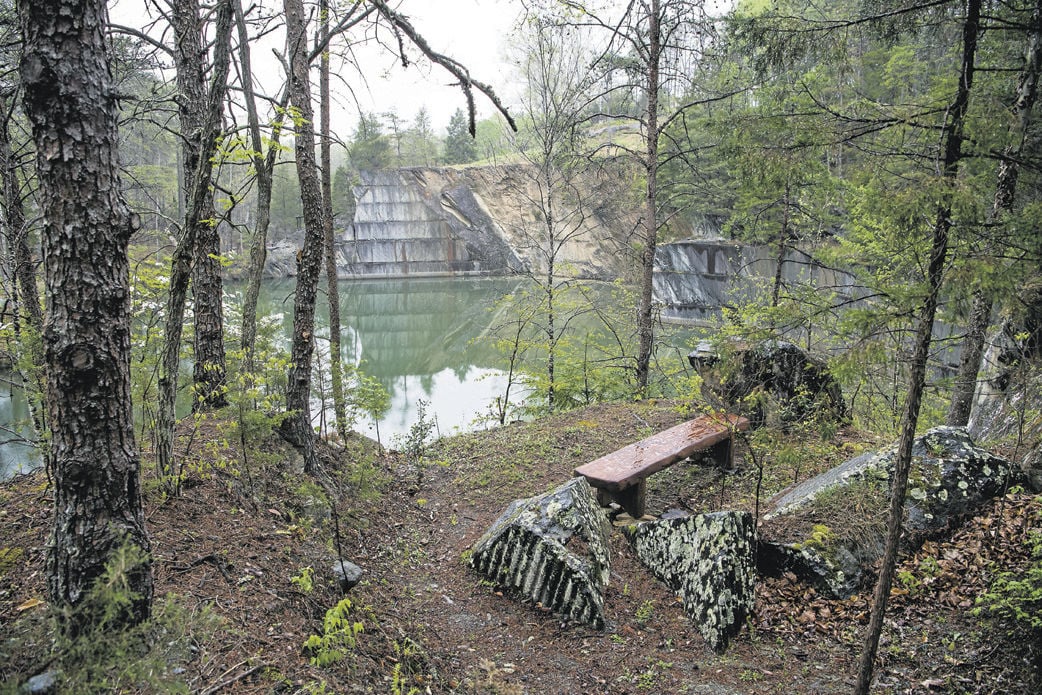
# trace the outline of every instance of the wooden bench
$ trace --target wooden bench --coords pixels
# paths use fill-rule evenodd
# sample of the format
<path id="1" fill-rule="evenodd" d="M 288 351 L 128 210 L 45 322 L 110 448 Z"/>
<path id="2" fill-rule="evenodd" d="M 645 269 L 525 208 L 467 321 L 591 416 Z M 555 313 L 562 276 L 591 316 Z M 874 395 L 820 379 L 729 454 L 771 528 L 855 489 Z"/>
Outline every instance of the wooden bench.
<path id="1" fill-rule="evenodd" d="M 749 420 L 743 417 L 729 414 L 714 414 L 701 416 L 651 436 L 576 468 L 575 475 L 585 477 L 590 484 L 598 490 L 598 500 L 603 507 L 614 501 L 624 508 L 633 518 L 641 518 L 645 512 L 646 477 L 700 452 L 707 451 L 709 456 L 721 466 L 729 465 L 731 458 L 731 432 L 748 430 Z"/>

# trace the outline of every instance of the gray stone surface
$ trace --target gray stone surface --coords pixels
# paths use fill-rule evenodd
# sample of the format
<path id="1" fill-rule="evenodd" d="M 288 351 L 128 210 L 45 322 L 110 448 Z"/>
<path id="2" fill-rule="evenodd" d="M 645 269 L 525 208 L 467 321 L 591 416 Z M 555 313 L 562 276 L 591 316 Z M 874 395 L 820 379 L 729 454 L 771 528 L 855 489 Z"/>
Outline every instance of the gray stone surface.
<path id="1" fill-rule="evenodd" d="M 826 492 L 843 495 L 856 482 L 877 481 L 886 498 L 894 470 L 896 445 L 883 451 L 864 454 L 784 492 L 768 503 L 769 513 L 765 515 L 764 539 L 759 543 L 758 562 L 762 572 L 791 571 L 828 594 L 838 597 L 850 596 L 861 588 L 863 569 L 881 557 L 884 548 L 882 536 L 866 532 L 855 535 L 857 540 L 835 541 L 810 540 L 797 543 L 771 542 L 771 522 L 778 520 L 784 528 L 785 516 L 809 514 L 826 528 L 847 525 L 849 520 L 823 518 L 815 503 Z M 1023 476 L 1011 462 L 977 446 L 963 428 L 936 427 L 917 438 L 913 444 L 912 461 L 906 498 L 905 543 L 913 547 L 926 538 L 949 529 L 977 511 L 983 504 L 1023 480 Z M 826 509 L 843 508 L 833 501 Z M 848 494 L 865 494 L 863 489 Z"/>
<path id="2" fill-rule="evenodd" d="M 797 422 L 820 413 L 837 420 L 846 418 L 846 408 L 840 387 L 833 378 L 826 363 L 788 341 L 769 340 L 745 347 L 737 347 L 728 357 L 727 364 L 719 364 L 704 344 L 688 355 L 689 362 L 702 376 L 714 396 L 724 399 L 735 411 L 747 416 L 754 428 L 763 425 L 769 418 L 782 424 Z M 763 393 L 764 399 L 749 398 Z"/>
<path id="3" fill-rule="evenodd" d="M 673 518 L 643 523 L 631 528 L 629 535 L 638 558 L 660 579 L 681 596 L 686 611 L 710 646 L 717 651 L 723 651 L 741 628 L 754 606 L 755 573 L 754 528 L 752 516 L 745 512 L 718 512 L 683 518 Z"/>
<path id="4" fill-rule="evenodd" d="M 600 628 L 604 625 L 604 590 L 608 583 L 610 556 L 608 541 L 610 526 L 596 501 L 593 490 L 583 478 L 576 478 L 546 494 L 513 502 L 473 546 L 469 563 L 477 572 L 556 613 L 576 621 Z"/>
<path id="5" fill-rule="evenodd" d="M 25 695 L 47 695 L 58 692 L 58 680 L 59 672 L 55 670 L 50 670 L 32 677 L 21 686 L 18 692 Z"/>
<path id="6" fill-rule="evenodd" d="M 338 560 L 332 567 L 333 574 L 342 592 L 345 593 L 358 584 L 362 578 L 363 572 L 362 568 L 352 562 L 345 560 Z"/>

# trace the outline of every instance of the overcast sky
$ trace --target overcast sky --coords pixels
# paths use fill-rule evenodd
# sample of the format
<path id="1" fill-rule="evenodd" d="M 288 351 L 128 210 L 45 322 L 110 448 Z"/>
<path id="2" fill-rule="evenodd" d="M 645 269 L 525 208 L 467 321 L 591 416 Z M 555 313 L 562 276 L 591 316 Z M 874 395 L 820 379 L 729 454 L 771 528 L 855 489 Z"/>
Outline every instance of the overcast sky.
<path id="1" fill-rule="evenodd" d="M 342 82 L 332 81 L 338 106 L 334 108 L 334 128 L 341 137 L 348 138 L 354 129 L 358 111 L 382 113 L 395 110 L 406 123 L 411 123 L 419 107 L 427 106 L 435 130 L 443 131 L 456 108 L 466 107 L 460 88 L 449 86 L 451 75 L 439 68 L 419 62 L 404 70 L 392 54 L 374 47 L 359 49 L 355 56 L 368 75 L 364 81 L 352 70 L 340 70 Z M 408 17 L 434 50 L 454 58 L 468 67 L 473 77 L 492 86 L 501 98 L 509 100 L 513 92 L 505 55 L 506 41 L 517 16 L 518 4 L 509 0 L 399 0 L 397 9 Z M 271 48 L 282 50 L 284 40 L 281 35 L 265 46 L 254 49 L 254 71 L 268 93 L 275 93 L 282 79 L 282 70 L 271 55 Z M 149 21 L 146 0 L 110 0 L 110 13 L 112 22 L 140 29 Z M 489 115 L 493 111 L 485 97 L 477 96 L 479 116 Z M 280 0 L 253 0 L 261 7 L 282 9 Z"/>

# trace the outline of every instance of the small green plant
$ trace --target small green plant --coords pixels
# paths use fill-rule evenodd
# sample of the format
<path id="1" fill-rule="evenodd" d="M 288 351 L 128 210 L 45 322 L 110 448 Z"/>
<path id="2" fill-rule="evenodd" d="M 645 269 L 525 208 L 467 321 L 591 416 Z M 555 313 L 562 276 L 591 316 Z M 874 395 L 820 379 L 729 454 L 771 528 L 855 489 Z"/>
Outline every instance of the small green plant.
<path id="1" fill-rule="evenodd" d="M 977 598 L 974 615 L 990 618 L 1003 626 L 1010 637 L 1023 637 L 1037 645 L 1042 639 L 1042 532 L 1035 531 L 1029 535 L 1032 551 L 1031 561 L 1022 573 L 1001 572 L 992 581 L 988 591 Z"/>
<path id="2" fill-rule="evenodd" d="M 145 621 L 128 625 L 127 617 L 141 598 L 132 588 L 129 579 L 147 564 L 146 554 L 134 545 L 125 545 L 114 552 L 104 570 L 77 606 L 54 611 L 48 620 L 35 619 L 28 615 L 17 619 L 28 621 L 19 629 L 10 631 L 11 639 L 4 644 L 4 657 L 10 656 L 9 648 L 26 652 L 16 661 L 26 664 L 30 671 L 22 674 L 4 673 L 16 682 L 46 669 L 61 671 L 61 692 L 76 693 L 119 692 L 188 693 L 189 689 L 182 676 L 184 664 L 193 658 L 193 651 L 203 648 L 222 627 L 221 621 L 209 610 L 194 611 L 172 594 L 153 601 L 151 616 Z M 0 683 L 0 691 L 7 692 L 7 684 Z"/>
<path id="3" fill-rule="evenodd" d="M 637 609 L 634 615 L 635 620 L 639 625 L 644 626 L 652 617 L 654 610 L 654 603 L 650 600 L 645 600 Z"/>
<path id="4" fill-rule="evenodd" d="M 349 598 L 344 598 L 326 612 L 323 622 L 323 631 L 321 635 L 312 635 L 303 643 L 303 648 L 313 666 L 326 667 L 341 661 L 356 648 L 358 635 L 365 631 L 362 621 L 352 621 L 350 615 L 352 604 Z"/>
<path id="5" fill-rule="evenodd" d="M 298 574 L 290 578 L 290 582 L 296 586 L 305 595 L 312 593 L 314 589 L 313 577 L 314 573 L 312 566 L 307 566 L 302 568 Z"/>

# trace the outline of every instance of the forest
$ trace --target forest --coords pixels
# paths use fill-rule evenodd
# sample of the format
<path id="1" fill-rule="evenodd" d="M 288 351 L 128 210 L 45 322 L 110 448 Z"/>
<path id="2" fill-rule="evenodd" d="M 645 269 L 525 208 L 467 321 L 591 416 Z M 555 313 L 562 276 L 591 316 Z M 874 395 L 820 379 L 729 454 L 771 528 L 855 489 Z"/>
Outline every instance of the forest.
<path id="1" fill-rule="evenodd" d="M 1042 0 L 843 0 L 827 3 L 756 0 L 502 0 L 514 21 L 503 51 L 511 71 L 492 80 L 427 37 L 413 0 L 120 0 L 0 0 L 0 375 L 26 404 L 25 422 L 0 421 L 0 428 L 41 463 L 0 483 L 0 692 L 1022 692 L 1042 685 L 1042 371 L 1042 132 L 1035 116 L 1042 56 Z M 759 579 L 755 609 L 727 654 L 707 649 L 673 594 L 641 570 L 622 532 L 612 533 L 611 611 L 602 630 L 573 625 L 537 600 L 507 605 L 512 592 L 467 567 L 473 544 L 510 503 L 569 481 L 575 467 L 699 414 L 724 411 L 750 418 L 751 431 L 732 430 L 733 466 L 679 465 L 648 480 L 650 509 L 748 510 L 760 534 L 804 532 L 763 525 L 770 498 L 855 456 L 893 446 L 888 483 L 810 519 L 797 548 L 828 548 L 834 536 L 872 536 L 879 550 L 853 595 L 830 598 L 787 570 Z M 517 283 L 496 296 L 471 341 L 431 319 L 430 346 L 461 353 L 480 340 L 494 356 L 494 396 L 477 426 L 445 437 L 422 398 L 403 433 L 381 438 L 379 423 L 397 395 L 358 355 L 360 317 L 343 312 L 346 296 L 364 297 L 410 279 L 389 274 L 378 287 L 345 259 L 379 181 L 447 182 L 435 198 L 448 219 L 448 259 L 476 281 L 495 274 Z M 912 543 L 908 503 L 922 490 L 922 433 L 940 426 L 964 430 L 1011 465 L 1011 483 L 958 524 Z M 672 244 L 697 241 L 753 250 L 766 266 L 696 321 L 671 322 L 666 287 Z M 459 102 L 445 125 L 430 109 L 371 111 L 360 93 L 380 89 L 390 63 L 452 86 Z M 277 312 L 261 300 L 277 249 L 289 249 L 289 291 Z M 809 356 L 798 366 L 749 367 L 751 356 L 784 345 Z M 395 261 L 419 263 L 419 242 L 395 243 Z M 394 199 L 379 224 L 403 224 L 406 201 Z M 452 223 L 480 216 L 499 232 Z M 806 390 L 820 369 L 828 389 Z M 780 398 L 783 379 L 800 385 Z"/>

